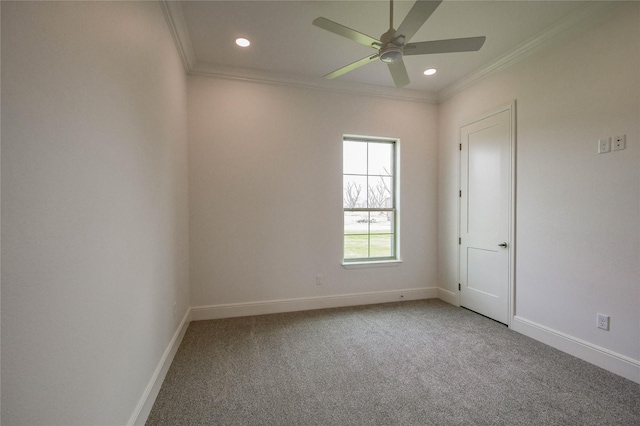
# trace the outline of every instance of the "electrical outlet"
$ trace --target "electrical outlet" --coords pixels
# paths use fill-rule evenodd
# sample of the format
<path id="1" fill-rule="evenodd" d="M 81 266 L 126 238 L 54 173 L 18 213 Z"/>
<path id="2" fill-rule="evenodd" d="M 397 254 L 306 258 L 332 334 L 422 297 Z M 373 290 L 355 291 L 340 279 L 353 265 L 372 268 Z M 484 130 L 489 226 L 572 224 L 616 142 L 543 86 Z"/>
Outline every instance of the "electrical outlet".
<path id="1" fill-rule="evenodd" d="M 597 327 L 604 330 L 609 330 L 610 318 L 608 315 L 606 315 L 598 313 L 597 316 Z"/>
<path id="2" fill-rule="evenodd" d="M 316 285 L 322 285 L 323 283 L 323 276 L 319 274 L 317 275 L 316 276 Z"/>
<path id="3" fill-rule="evenodd" d="M 614 151 L 615 150 L 622 150 L 626 148 L 626 135 L 621 135 L 623 136 L 617 136 L 613 137 L 612 146 Z"/>

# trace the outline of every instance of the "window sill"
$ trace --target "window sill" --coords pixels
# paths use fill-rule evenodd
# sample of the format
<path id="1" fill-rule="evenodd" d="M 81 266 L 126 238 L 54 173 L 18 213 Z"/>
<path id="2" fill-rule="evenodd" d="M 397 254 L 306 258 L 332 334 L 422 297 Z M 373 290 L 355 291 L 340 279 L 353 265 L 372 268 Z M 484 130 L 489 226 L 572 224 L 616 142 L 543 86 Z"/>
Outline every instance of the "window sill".
<path id="1" fill-rule="evenodd" d="M 369 261 L 351 262 L 343 262 L 342 265 L 345 269 L 354 269 L 374 267 L 392 267 L 399 266 L 402 262 L 399 258 L 395 260 Z"/>

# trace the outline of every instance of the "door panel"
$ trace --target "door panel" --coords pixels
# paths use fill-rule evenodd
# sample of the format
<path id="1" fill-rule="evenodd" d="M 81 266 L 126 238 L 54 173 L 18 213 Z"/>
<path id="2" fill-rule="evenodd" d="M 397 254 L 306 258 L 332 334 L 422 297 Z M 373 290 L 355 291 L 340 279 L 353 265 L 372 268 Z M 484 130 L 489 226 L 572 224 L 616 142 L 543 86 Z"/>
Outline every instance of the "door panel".
<path id="1" fill-rule="evenodd" d="M 511 154 L 511 110 L 509 109 L 470 124 L 461 128 L 461 188 L 460 223 L 460 305 L 501 322 L 508 323 L 509 314 L 510 262 L 510 228 L 512 163 Z M 499 245 L 506 243 L 504 247 Z"/>
<path id="2" fill-rule="evenodd" d="M 467 247 L 467 287 L 475 291 L 484 293 L 486 295 L 494 297 L 499 297 L 500 292 L 499 285 L 500 280 L 499 271 L 500 265 L 495 251 L 484 250 L 471 247 Z"/>
<path id="3" fill-rule="evenodd" d="M 494 235 L 499 232 L 499 224 L 495 219 L 496 209 L 500 202 L 500 157 L 499 146 L 496 146 L 495 141 L 499 136 L 499 126 L 494 126 L 486 129 L 481 129 L 468 135 L 468 169 L 467 192 L 468 198 L 467 221 L 467 232 L 490 234 Z"/>

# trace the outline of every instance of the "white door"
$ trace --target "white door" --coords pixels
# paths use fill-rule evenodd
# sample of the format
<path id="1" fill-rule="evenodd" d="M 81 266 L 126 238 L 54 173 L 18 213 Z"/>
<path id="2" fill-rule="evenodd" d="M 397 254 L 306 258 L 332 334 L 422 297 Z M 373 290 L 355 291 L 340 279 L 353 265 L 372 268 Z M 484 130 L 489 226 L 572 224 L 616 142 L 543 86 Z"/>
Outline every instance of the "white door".
<path id="1" fill-rule="evenodd" d="M 511 253 L 512 153 L 512 106 L 505 110 L 476 121 L 461 128 L 461 141 L 460 244 L 460 304 L 464 307 L 508 325 L 510 308 Z"/>

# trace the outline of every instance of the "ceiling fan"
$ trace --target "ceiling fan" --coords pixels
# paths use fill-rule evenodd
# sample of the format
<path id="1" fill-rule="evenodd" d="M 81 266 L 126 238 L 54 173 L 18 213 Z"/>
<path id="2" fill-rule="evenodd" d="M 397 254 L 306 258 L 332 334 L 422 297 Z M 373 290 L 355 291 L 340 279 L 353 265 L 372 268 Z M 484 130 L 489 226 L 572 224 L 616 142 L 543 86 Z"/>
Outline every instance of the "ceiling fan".
<path id="1" fill-rule="evenodd" d="M 332 79 L 365 65 L 378 58 L 387 64 L 396 87 L 400 88 L 409 84 L 410 82 L 403 59 L 404 55 L 414 55 L 459 52 L 478 51 L 485 42 L 486 36 L 409 43 L 410 40 L 432 14 L 443 0 L 429 1 L 417 0 L 397 30 L 393 28 L 393 0 L 390 0 L 390 28 L 377 39 L 322 17 L 317 18 L 313 21 L 313 25 L 377 50 L 376 54 L 364 58 L 336 70 L 323 77 L 327 79 Z"/>

